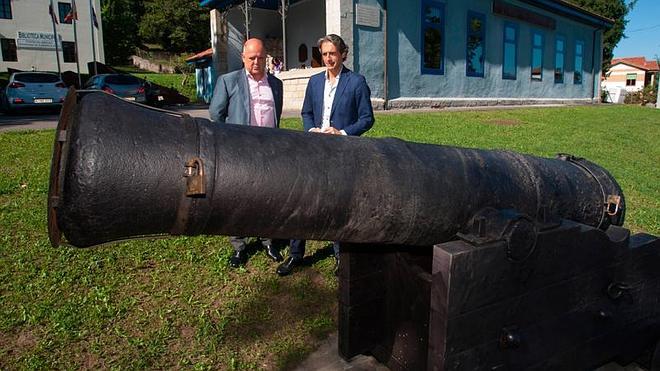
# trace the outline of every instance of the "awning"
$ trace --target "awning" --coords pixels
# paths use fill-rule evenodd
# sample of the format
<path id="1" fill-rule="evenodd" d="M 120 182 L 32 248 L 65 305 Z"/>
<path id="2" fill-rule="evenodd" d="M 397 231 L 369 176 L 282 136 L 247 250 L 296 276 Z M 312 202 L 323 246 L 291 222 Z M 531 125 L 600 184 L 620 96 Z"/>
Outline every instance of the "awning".
<path id="1" fill-rule="evenodd" d="M 230 8 L 230 7 L 244 3 L 244 0 L 200 0 L 200 6 L 219 10 L 224 11 Z M 280 2 L 279 0 L 254 0 L 251 7 L 273 10 L 277 10 Z"/>

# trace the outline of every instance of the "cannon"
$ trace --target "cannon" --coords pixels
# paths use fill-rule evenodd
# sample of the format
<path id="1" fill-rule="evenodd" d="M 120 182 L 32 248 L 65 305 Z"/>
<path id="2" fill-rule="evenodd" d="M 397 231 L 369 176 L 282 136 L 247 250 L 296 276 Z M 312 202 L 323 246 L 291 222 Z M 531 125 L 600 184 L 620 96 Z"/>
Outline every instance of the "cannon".
<path id="1" fill-rule="evenodd" d="M 660 243 L 653 235 L 632 235 L 624 228 L 625 198 L 617 182 L 605 169 L 586 160 L 564 154 L 552 160 L 506 151 L 492 151 L 413 143 L 393 138 L 379 139 L 333 136 L 238 125 L 218 125 L 202 119 L 134 104 L 102 92 L 71 92 L 65 101 L 56 132 L 51 169 L 48 205 L 48 223 L 50 243 L 87 247 L 119 240 L 166 235 L 244 235 L 342 241 L 342 254 L 339 275 L 339 353 L 346 358 L 368 352 L 393 369 L 586 369 L 614 360 L 630 362 L 655 345 L 659 337 Z"/>

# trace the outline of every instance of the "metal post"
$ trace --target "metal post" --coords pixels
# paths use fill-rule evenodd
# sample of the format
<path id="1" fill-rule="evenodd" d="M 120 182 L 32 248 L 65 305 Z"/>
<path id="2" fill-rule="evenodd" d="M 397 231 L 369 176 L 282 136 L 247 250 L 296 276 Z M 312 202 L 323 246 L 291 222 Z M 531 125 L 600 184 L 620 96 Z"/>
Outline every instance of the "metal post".
<path id="1" fill-rule="evenodd" d="M 280 10 L 282 26 L 282 71 L 287 69 L 286 36 L 286 14 L 288 9 L 287 0 L 281 0 L 281 10 Z"/>
<path id="2" fill-rule="evenodd" d="M 90 17 L 91 39 L 92 43 L 93 63 L 93 67 L 94 75 L 97 75 L 96 56 L 95 44 L 94 35 L 94 21 L 95 17 L 93 5 L 93 0 L 89 0 L 90 12 Z M 91 73 L 93 71 L 87 71 Z"/>
<path id="3" fill-rule="evenodd" d="M 244 3 L 245 26 L 245 40 L 247 41 L 249 38 L 249 0 L 245 0 Z"/>
<path id="4" fill-rule="evenodd" d="M 58 39 L 58 35 L 56 30 L 55 19 L 55 15 L 52 0 L 50 2 L 50 11 L 52 12 L 51 17 L 54 35 L 54 40 L 56 53 L 57 67 L 58 71 L 58 75 L 61 79 L 61 69 L 59 55 Z"/>
<path id="5" fill-rule="evenodd" d="M 72 0 L 72 10 L 73 18 L 72 18 L 74 34 L 74 42 L 76 63 L 77 69 L 78 81 L 79 83 L 78 88 L 82 88 L 82 82 L 80 73 L 79 60 L 78 42 L 77 37 L 77 26 L 76 28 L 77 20 L 77 11 L 75 3 L 75 0 Z"/>

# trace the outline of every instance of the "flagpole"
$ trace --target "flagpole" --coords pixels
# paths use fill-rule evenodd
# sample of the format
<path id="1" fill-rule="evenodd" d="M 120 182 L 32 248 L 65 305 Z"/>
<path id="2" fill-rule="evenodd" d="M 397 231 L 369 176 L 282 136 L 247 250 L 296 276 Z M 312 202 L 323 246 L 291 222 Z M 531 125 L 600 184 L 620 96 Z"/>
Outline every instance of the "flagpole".
<path id="1" fill-rule="evenodd" d="M 53 5 L 52 0 L 50 0 L 49 12 L 50 14 L 53 28 L 55 45 L 56 55 L 58 74 L 61 79 L 61 69 L 59 57 L 59 53 L 58 40 L 56 28 L 55 24 L 56 20 Z"/>
<path id="2" fill-rule="evenodd" d="M 93 0 L 89 0 L 90 10 L 90 23 L 91 33 L 92 49 L 93 57 L 94 75 L 98 74 L 97 73 L 96 58 L 96 51 L 94 33 L 94 21 L 95 17 L 93 5 Z"/>
<path id="3" fill-rule="evenodd" d="M 77 29 L 76 25 L 77 21 L 77 10 L 75 4 L 75 0 L 72 0 L 72 12 L 73 18 L 72 18 L 74 33 L 74 43 L 76 55 L 76 62 L 79 86 L 80 90 L 82 87 L 82 82 L 80 73 L 79 58 L 78 46 L 77 35 Z"/>

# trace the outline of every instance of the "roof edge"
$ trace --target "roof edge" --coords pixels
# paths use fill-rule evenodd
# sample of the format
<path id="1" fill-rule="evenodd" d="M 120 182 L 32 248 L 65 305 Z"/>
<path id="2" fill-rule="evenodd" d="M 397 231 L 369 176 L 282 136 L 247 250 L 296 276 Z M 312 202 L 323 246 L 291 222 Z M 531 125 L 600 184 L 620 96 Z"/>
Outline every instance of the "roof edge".
<path id="1" fill-rule="evenodd" d="M 614 20 L 588 10 L 563 0 L 521 0 L 521 1 L 560 15 L 566 16 L 575 20 L 603 29 L 610 29 L 614 24 Z"/>

